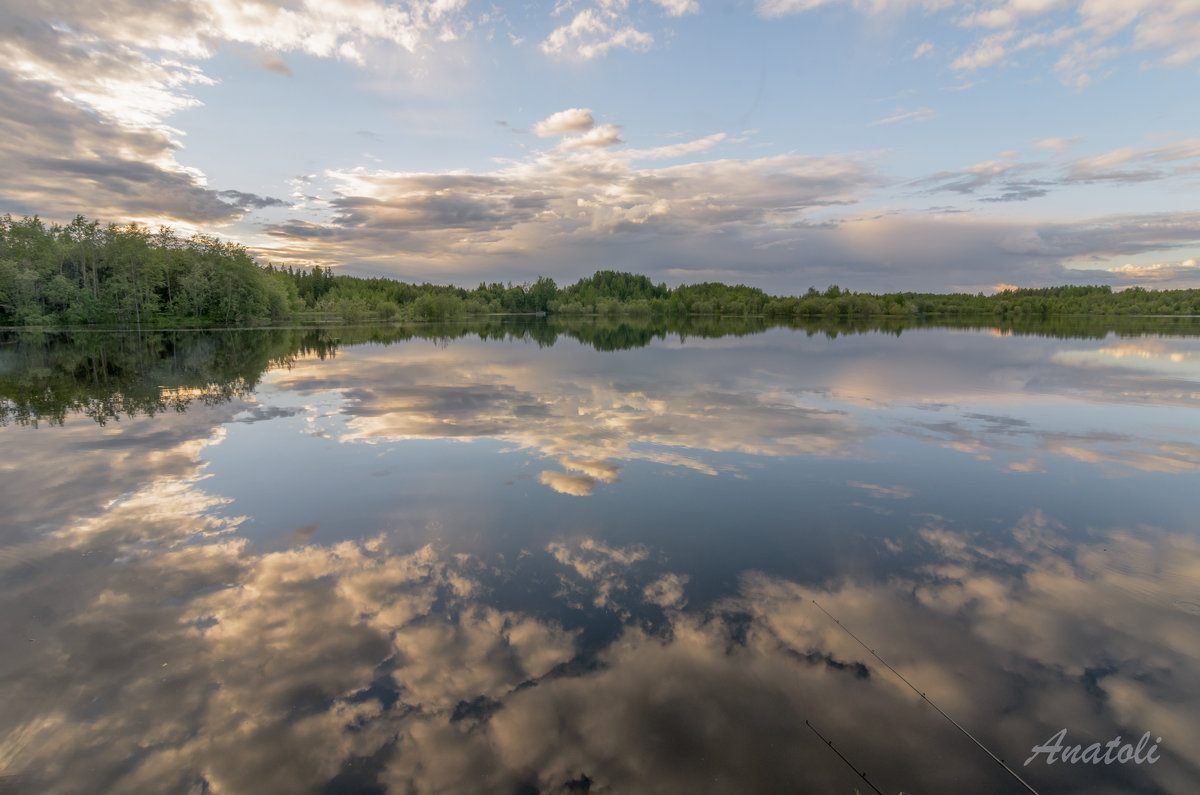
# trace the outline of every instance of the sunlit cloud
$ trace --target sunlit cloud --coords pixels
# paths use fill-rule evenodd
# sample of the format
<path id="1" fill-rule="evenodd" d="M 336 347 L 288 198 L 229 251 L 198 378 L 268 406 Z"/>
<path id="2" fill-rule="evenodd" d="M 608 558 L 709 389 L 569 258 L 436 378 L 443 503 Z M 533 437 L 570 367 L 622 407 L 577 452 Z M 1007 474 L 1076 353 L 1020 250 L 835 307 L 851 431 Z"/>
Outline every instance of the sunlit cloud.
<path id="1" fill-rule="evenodd" d="M 180 165 L 174 158 L 179 146 L 170 133 L 160 130 L 127 127 L 90 112 L 60 97 L 46 82 L 15 79 L 0 81 L 0 99 L 8 110 L 0 121 L 0 157 L 10 164 L 1 190 L 8 206 L 17 211 L 67 219 L 81 211 L 114 219 L 140 219 L 146 222 L 184 220 L 200 223 L 220 223 L 243 215 L 243 200 L 268 201 L 240 191 L 225 194 L 207 187 L 201 175 Z"/>
<path id="2" fill-rule="evenodd" d="M 534 123 L 531 128 L 537 136 L 546 137 L 574 133 L 584 133 L 590 130 L 596 125 L 592 112 L 588 109 L 572 108 L 552 114 L 545 119 Z"/>
<path id="3" fill-rule="evenodd" d="M 200 65 L 229 43 L 256 48 L 264 68 L 287 75 L 291 71 L 278 54 L 293 52 L 363 64 L 367 48 L 380 41 L 412 53 L 436 32 L 456 24 L 463 2 L 412 2 L 402 8 L 366 0 L 359 2 L 280 4 L 266 1 L 233 4 L 218 0 L 192 0 L 169 5 L 123 2 L 99 15 L 81 7 L 9 9 L 11 32 L 0 39 L 0 81 L 5 87 L 4 106 L 12 110 L 2 122 L 3 158 L 15 166 L 3 189 L 5 201 L 15 211 L 68 218 L 81 210 L 111 220 L 207 224 L 229 222 L 264 204 L 239 202 L 237 197 L 254 195 L 237 185 L 220 192 L 209 189 L 204 173 L 177 160 L 184 132 L 169 126 L 170 116 L 201 104 L 192 91 L 217 84 Z"/>
<path id="4" fill-rule="evenodd" d="M 622 142 L 618 128 L 610 123 L 590 129 L 581 135 L 576 136 L 564 137 L 556 147 L 557 151 L 567 152 L 578 149 L 609 147 Z"/>
<path id="5" fill-rule="evenodd" d="M 61 6 L 53 16 L 36 15 L 22 20 L 23 37 L 7 37 L 0 51 L 0 63 L 21 75 L 50 83 L 69 99 L 86 105 L 125 125 L 152 126 L 196 101 L 178 90 L 190 84 L 212 84 L 197 65 L 176 59 L 202 60 L 211 57 L 224 42 L 254 46 L 264 53 L 299 52 L 322 58 L 338 58 L 362 64 L 364 49 L 373 41 L 383 41 L 413 52 L 423 41 L 455 21 L 465 4 L 459 0 L 409 3 L 402 7 L 366 0 L 352 2 L 280 4 L 264 0 L 233 4 L 222 0 L 193 0 L 169 6 L 128 2 L 99 15 Z M 282 63 L 276 55 L 265 55 L 264 64 L 278 71 Z M 169 54 L 154 61 L 149 52 Z"/>
<path id="6" fill-rule="evenodd" d="M 1142 286 L 1156 289 L 1175 288 L 1193 289 L 1200 286 L 1200 262 L 1193 258 L 1175 262 L 1161 262 L 1144 265 L 1129 263 L 1107 269 L 1110 273 L 1114 274 L 1121 280 L 1119 287 Z"/>
<path id="7" fill-rule="evenodd" d="M 566 57 L 575 57 L 586 61 L 602 56 L 614 49 L 627 49 L 635 51 L 646 51 L 654 45 L 654 35 L 634 28 L 616 9 L 623 9 L 624 3 L 606 3 L 593 8 L 587 8 L 576 13 L 570 22 L 553 30 L 540 46 L 541 51 L 549 56 Z"/>
<path id="8" fill-rule="evenodd" d="M 615 237 L 650 234 L 666 242 L 685 234 L 721 234 L 728 240 L 789 233 L 793 225 L 817 208 L 854 202 L 879 180 L 865 158 L 853 156 L 815 157 L 787 155 L 750 159 L 704 160 L 654 168 L 640 165 L 638 161 L 692 157 L 721 144 L 724 133 L 666 146 L 624 150 L 613 146 L 622 141 L 614 124 L 597 125 L 590 110 L 572 108 L 539 121 L 534 128 L 541 136 L 564 136 L 554 148 L 486 173 L 407 173 L 359 168 L 324 173 L 334 187 L 329 202 L 336 212 L 331 222 L 296 221 L 273 225 L 269 230 L 276 243 L 275 258 L 283 246 L 307 257 L 363 263 L 383 257 L 394 263 L 399 251 L 407 261 L 456 270 L 479 267 L 483 262 L 525 255 L 554 257 L 558 251 L 587 244 L 608 247 Z"/>

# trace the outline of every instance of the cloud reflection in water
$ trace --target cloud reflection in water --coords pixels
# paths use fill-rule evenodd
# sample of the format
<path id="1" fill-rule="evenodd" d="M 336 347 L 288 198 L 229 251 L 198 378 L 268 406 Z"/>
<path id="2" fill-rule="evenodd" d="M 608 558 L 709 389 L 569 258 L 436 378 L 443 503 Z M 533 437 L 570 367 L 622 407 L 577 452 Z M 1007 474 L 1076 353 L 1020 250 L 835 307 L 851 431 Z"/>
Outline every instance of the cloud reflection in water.
<path id="1" fill-rule="evenodd" d="M 11 525 L 1 556 L 0 617 L 8 647 L 0 657 L 0 759 L 9 788 L 28 792 L 585 791 L 851 791 L 864 785 L 806 726 L 809 720 L 883 790 L 1005 792 L 1013 781 L 812 604 L 814 599 L 1010 763 L 1065 726 L 1077 738 L 1163 736 L 1162 761 L 1152 767 L 1030 767 L 1021 773 L 1044 792 L 1190 792 L 1199 779 L 1200 651 L 1194 606 L 1200 599 L 1200 546 L 1194 524 L 1154 525 L 1177 510 L 1165 505 L 1144 523 L 1079 521 L 1067 502 L 1085 492 L 1008 496 L 1016 521 L 954 509 L 952 489 L 922 465 L 961 458 L 1012 481 L 1040 470 L 1120 495 L 1118 477 L 1184 484 L 1195 473 L 1196 448 L 1179 373 L 1126 369 L 1140 354 L 1097 365 L 1054 352 L 1087 348 L 1076 341 L 1021 341 L 976 335 L 808 340 L 772 334 L 753 341 L 667 344 L 620 361 L 568 345 L 545 349 L 493 344 L 349 349 L 332 362 L 301 361 L 265 377 L 256 399 L 102 428 L 2 429 L 28 446 L 4 445 L 5 503 Z M 535 528 L 511 542 L 464 542 L 451 527 L 430 544 L 385 525 L 333 543 L 307 523 L 282 546 L 251 540 L 256 506 L 221 490 L 222 452 L 268 432 L 311 441 L 315 423 L 354 455 L 381 456 L 414 443 L 490 438 L 528 457 L 540 498 L 518 516 Z M 566 514 L 540 513 L 549 501 L 598 507 L 660 468 L 728 489 L 761 476 L 754 463 L 819 483 L 806 512 L 754 513 L 716 540 L 688 525 L 655 535 L 631 513 L 605 514 L 606 535 Z M 772 569 L 712 559 L 754 544 L 779 553 Z M 370 460 L 378 489 L 400 490 L 390 465 Z M 854 505 L 880 507 L 888 518 L 873 526 L 857 518 Z M 315 506 L 325 496 L 302 481 L 293 498 Z M 1169 340 L 1165 360 L 1194 346 Z"/>

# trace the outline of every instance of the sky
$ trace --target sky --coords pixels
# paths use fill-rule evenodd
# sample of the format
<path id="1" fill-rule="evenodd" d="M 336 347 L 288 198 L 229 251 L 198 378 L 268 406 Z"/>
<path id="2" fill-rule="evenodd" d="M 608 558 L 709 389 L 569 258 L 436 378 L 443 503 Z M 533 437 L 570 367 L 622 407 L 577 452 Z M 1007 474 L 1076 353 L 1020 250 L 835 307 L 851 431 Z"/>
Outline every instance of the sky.
<path id="1" fill-rule="evenodd" d="M 551 276 L 563 285 L 603 268 L 638 272 L 672 285 L 717 279 L 789 294 L 836 284 L 853 290 L 983 290 L 1070 283 L 1200 288 L 1200 2 L 1189 0 L 583 0 L 522 4 L 445 0 L 392 3 L 369 0 L 0 1 L 0 212 L 64 222 L 79 214 L 106 222 L 163 225 L 243 243 L 264 263 L 332 266 L 343 273 L 465 285 Z"/>

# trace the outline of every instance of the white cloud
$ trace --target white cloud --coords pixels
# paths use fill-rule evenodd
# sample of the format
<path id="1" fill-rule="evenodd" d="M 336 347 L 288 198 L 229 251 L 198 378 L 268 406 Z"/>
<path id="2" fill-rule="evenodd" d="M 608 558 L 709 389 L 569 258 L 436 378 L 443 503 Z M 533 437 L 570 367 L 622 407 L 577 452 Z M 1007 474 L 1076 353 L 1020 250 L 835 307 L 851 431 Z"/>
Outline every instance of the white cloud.
<path id="1" fill-rule="evenodd" d="M 1070 4 L 1070 0 L 1003 0 L 983 10 L 977 11 L 965 18 L 964 23 L 968 25 L 995 28 L 1009 28 L 1026 19 L 1054 11 Z"/>
<path id="2" fill-rule="evenodd" d="M 919 59 L 931 53 L 934 49 L 934 45 L 928 41 L 924 41 L 914 51 L 912 57 L 914 59 Z"/>
<path id="3" fill-rule="evenodd" d="M 571 56 L 589 60 L 603 55 L 615 48 L 623 48 L 638 51 L 648 50 L 655 43 L 652 34 L 637 30 L 630 24 L 623 24 L 623 19 L 614 11 L 602 9 L 586 9 L 577 13 L 570 23 L 556 28 L 539 47 L 543 52 L 552 56 Z"/>
<path id="4" fill-rule="evenodd" d="M 622 142 L 617 126 L 610 124 L 605 124 L 591 129 L 582 135 L 567 137 L 560 142 L 556 149 L 560 151 L 569 151 L 579 149 L 608 147 Z"/>
<path id="5" fill-rule="evenodd" d="M 666 12 L 668 16 L 676 17 L 699 12 L 700 7 L 696 0 L 653 0 L 654 3 L 659 6 Z"/>
<path id="6" fill-rule="evenodd" d="M 590 109 L 572 108 L 554 113 L 545 119 L 534 123 L 532 127 L 535 134 L 541 137 L 548 137 L 572 133 L 581 133 L 592 129 L 596 123 Z"/>
<path id="7" fill-rule="evenodd" d="M 91 112 L 59 96 L 54 86 L 41 81 L 20 79 L 0 68 L 0 105 L 7 110 L 0 116 L 0 160 L 6 164 L 0 197 L 11 211 L 67 220 L 86 206 L 86 211 L 107 221 L 140 220 L 150 223 L 222 223 L 242 215 L 242 199 L 254 203 L 261 199 L 248 193 L 209 190 L 202 175 L 179 164 L 174 158 L 179 145 L 168 130 L 123 125 Z"/>
<path id="8" fill-rule="evenodd" d="M 0 44 L 0 67 L 10 68 L 18 75 L 51 83 L 67 98 L 127 125 L 150 126 L 160 124 L 171 114 L 196 102 L 183 91 L 189 85 L 213 83 L 196 64 L 182 61 L 209 58 L 225 43 L 249 45 L 265 54 L 295 52 L 363 64 L 363 52 L 374 42 L 386 43 L 413 53 L 425 40 L 444 35 L 458 24 L 458 15 L 465 3 L 461 0 L 408 3 L 404 8 L 370 0 L 327 2 L 276 3 L 269 0 L 197 0 L 168 4 L 148 4 L 119 0 L 100 15 L 85 7 L 58 6 L 52 14 L 31 10 L 28 17 L 19 20 L 20 35 L 6 36 Z M 265 62 L 277 65 L 278 60 L 267 54 Z"/>
<path id="9" fill-rule="evenodd" d="M 975 43 L 971 49 L 954 60 L 951 65 L 953 69 L 974 70 L 994 66 L 1002 62 L 1008 55 L 1010 51 L 1006 45 L 1015 35 L 1013 31 L 1005 31 L 1000 33 L 990 35 Z"/>
<path id="10" fill-rule="evenodd" d="M 575 4 L 569 1 L 557 3 L 552 14 L 556 16 L 574 10 L 570 21 L 555 28 L 540 45 L 541 52 L 556 58 L 573 58 L 587 61 L 604 55 L 614 49 L 627 49 L 633 51 L 646 51 L 655 45 L 654 35 L 637 27 L 645 22 L 641 14 L 637 26 L 630 11 L 630 0 L 595 0 L 589 6 L 575 10 Z M 700 12 L 700 4 L 695 0 L 652 0 L 652 4 L 665 16 L 673 18 Z"/>
<path id="11" fill-rule="evenodd" d="M 726 140 L 727 135 L 723 133 L 719 133 L 682 143 L 644 149 L 637 149 L 625 150 L 623 154 L 631 160 L 670 159 L 705 151 Z"/>
<path id="12" fill-rule="evenodd" d="M 364 271 L 417 279 L 477 281 L 518 262 L 547 275 L 576 274 L 622 262 L 658 278 L 746 281 L 782 291 L 794 291 L 797 272 L 807 285 L 835 283 L 855 289 L 987 289 L 998 281 L 1035 287 L 1087 280 L 1120 285 L 1129 280 L 1103 269 L 1130 258 L 1187 259 L 1200 244 L 1200 223 L 1192 213 L 1133 214 L 1068 219 L 1052 223 L 1023 219 L 869 210 L 830 219 L 830 208 L 864 201 L 885 182 L 867 156 L 696 159 L 664 167 L 648 167 L 638 161 L 672 157 L 696 157 L 725 139 L 719 134 L 665 147 L 614 149 L 593 146 L 538 152 L 491 172 L 411 173 L 358 169 L 325 172 L 332 218 L 323 222 L 291 222 L 272 226 L 272 259 L 351 264 Z M 1127 182 L 1189 178 L 1195 174 L 1200 144 L 1188 139 L 1143 150 L 1122 150 L 1065 163 L 1022 162 L 1015 151 L 907 184 L 922 191 L 949 191 L 991 202 L 1025 201 L 1092 181 Z M 590 111 L 575 109 L 548 126 L 555 128 L 595 125 Z"/>
<path id="13" fill-rule="evenodd" d="M 26 147 L 19 158 L 4 156 L 5 163 L 16 163 L 0 191 L 11 209 L 70 217 L 84 204 L 88 211 L 114 221 L 136 219 L 187 224 L 233 220 L 243 212 L 223 196 L 251 196 L 241 191 L 210 192 L 204 174 L 177 161 L 182 132 L 168 125 L 171 115 L 201 103 L 189 91 L 216 83 L 197 63 L 229 44 L 250 46 L 263 67 L 286 74 L 288 67 L 277 54 L 291 52 L 361 63 L 374 46 L 385 45 L 412 52 L 435 35 L 445 38 L 458 24 L 464 0 L 439 0 L 395 6 L 373 0 L 274 2 L 267 0 L 187 0 L 175 3 L 142 3 L 131 0 L 114 0 L 101 11 L 87 4 L 13 5 L 6 10 L 5 32 L 0 37 L 0 81 L 13 101 L 5 103 L 3 146 L 15 147 L 32 135 L 39 145 Z"/>

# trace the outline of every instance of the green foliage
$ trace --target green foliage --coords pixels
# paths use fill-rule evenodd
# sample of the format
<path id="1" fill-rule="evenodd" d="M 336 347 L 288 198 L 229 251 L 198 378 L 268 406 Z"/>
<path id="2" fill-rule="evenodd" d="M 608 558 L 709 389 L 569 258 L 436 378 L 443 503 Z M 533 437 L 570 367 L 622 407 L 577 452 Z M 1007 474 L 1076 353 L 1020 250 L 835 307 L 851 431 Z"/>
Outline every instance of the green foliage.
<path id="1" fill-rule="evenodd" d="M 37 217 L 16 220 L 7 215 L 0 219 L 0 324 L 26 326 L 57 324 L 70 325 L 146 326 L 213 325 L 232 326 L 268 323 L 290 317 L 301 304 L 293 281 L 276 269 L 259 267 L 242 247 L 199 234 L 184 240 L 165 227 L 154 232 L 136 225 L 103 227 L 78 215 L 68 226 L 46 225 Z"/>
<path id="2" fill-rule="evenodd" d="M 1118 293 L 1106 286 L 1072 286 L 1014 290 L 991 295 L 912 293 L 866 294 L 831 286 L 823 292 L 811 287 L 801 296 L 776 297 L 754 287 L 707 282 L 670 288 L 633 273 L 602 270 L 560 290 L 552 278 L 540 277 L 532 284 L 481 283 L 474 289 L 335 274 L 328 266 L 303 269 L 259 266 L 243 248 L 202 234 L 183 239 L 164 226 L 156 232 L 137 226 L 106 227 L 79 217 L 66 226 L 46 225 L 37 217 L 15 220 L 6 215 L 0 222 L 0 325 L 231 326 L 265 324 L 298 317 L 354 323 L 380 320 L 434 322 L 494 314 L 550 314 L 631 318 L 762 317 L 778 320 L 873 318 L 914 319 L 984 317 L 1005 321 L 1075 315 L 1200 315 L 1200 290 L 1150 291 L 1135 287 Z"/>
<path id="3" fill-rule="evenodd" d="M 980 294 L 893 293 L 878 295 L 845 291 L 833 285 L 823 295 L 811 287 L 802 298 L 771 298 L 764 307 L 764 314 L 773 317 L 838 317 L 953 318 L 984 317 L 1001 320 L 1017 320 L 1082 315 L 1102 316 L 1125 315 L 1200 315 L 1200 290 L 1173 290 L 1155 291 L 1133 288 L 1118 292 L 1107 286 L 1068 286 L 1018 289 L 987 296 Z"/>

